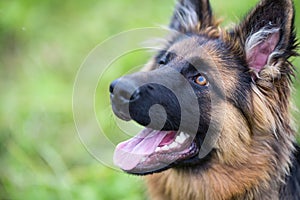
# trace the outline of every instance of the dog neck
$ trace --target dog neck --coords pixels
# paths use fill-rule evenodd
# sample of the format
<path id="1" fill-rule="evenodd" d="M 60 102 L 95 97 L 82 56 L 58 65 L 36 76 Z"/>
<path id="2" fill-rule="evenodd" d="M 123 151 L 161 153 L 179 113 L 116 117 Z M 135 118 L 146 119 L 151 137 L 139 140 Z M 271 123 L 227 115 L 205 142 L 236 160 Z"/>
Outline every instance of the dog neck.
<path id="1" fill-rule="evenodd" d="M 202 200 L 211 199 L 244 199 L 279 199 L 279 191 L 284 179 L 285 172 L 282 171 L 279 176 L 277 169 L 269 155 L 261 153 L 262 154 L 251 155 L 248 160 L 247 164 L 231 165 L 211 161 L 205 169 L 171 169 L 158 174 L 149 175 L 146 178 L 149 190 L 149 192 L 154 200 L 165 199 L 204 199 Z"/>

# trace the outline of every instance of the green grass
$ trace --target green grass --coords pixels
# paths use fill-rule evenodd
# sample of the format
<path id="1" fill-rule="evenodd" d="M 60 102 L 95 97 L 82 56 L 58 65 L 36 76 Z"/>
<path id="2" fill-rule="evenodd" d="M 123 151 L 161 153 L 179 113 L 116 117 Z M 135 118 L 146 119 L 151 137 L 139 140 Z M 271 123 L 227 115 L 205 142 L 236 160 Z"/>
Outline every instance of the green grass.
<path id="1" fill-rule="evenodd" d="M 158 24 L 167 24 L 172 12 L 173 1 L 164 1 L 158 0 L 150 1 L 128 0 L 117 1 L 91 0 L 86 1 L 72 0 L 61 1 L 57 0 L 40 1 L 36 0 L 24 0 L 22 1 L 0 1 L 0 139 L 0 199 L 119 199 L 143 199 L 144 187 L 140 178 L 120 173 L 103 165 L 90 156 L 81 143 L 77 134 L 73 119 L 72 106 L 72 96 L 73 86 L 77 71 L 87 55 L 95 46 L 109 37 L 125 30 L 154 26 Z M 211 0 L 217 14 L 223 17 L 227 25 L 232 19 L 235 23 L 238 17 L 242 16 L 250 6 L 254 5 L 254 1 L 243 2 L 236 0 L 225 1 L 221 0 Z M 108 101 L 107 85 L 120 72 L 112 71 L 105 78 L 105 84 L 97 88 L 97 99 Z M 129 70 L 131 66 L 140 65 L 143 61 L 143 56 L 139 59 L 126 59 L 118 64 L 124 67 L 122 72 Z M 296 80 L 294 97 L 296 105 L 300 108 L 300 83 Z M 116 127 L 110 123 L 110 116 L 103 122 L 105 132 L 117 131 Z M 98 113 L 99 118 L 108 115 L 104 112 L 110 108 L 96 105 L 96 107 L 105 111 Z M 300 28 L 299 13 L 296 18 L 296 25 Z M 296 8 L 300 14 L 300 4 L 297 0 Z M 296 66 L 300 66 L 300 59 L 295 60 Z M 294 117 L 299 121 L 300 116 L 297 112 Z"/>

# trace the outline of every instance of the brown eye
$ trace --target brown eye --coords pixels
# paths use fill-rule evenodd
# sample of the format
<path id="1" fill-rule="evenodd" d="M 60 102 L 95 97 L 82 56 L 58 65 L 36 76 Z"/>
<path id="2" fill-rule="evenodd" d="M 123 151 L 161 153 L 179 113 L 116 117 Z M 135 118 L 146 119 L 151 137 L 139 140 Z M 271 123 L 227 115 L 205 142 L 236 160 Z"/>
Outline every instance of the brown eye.
<path id="1" fill-rule="evenodd" d="M 198 85 L 203 86 L 207 85 L 208 83 L 207 79 L 203 76 L 201 75 L 200 75 L 196 77 L 195 81 Z"/>

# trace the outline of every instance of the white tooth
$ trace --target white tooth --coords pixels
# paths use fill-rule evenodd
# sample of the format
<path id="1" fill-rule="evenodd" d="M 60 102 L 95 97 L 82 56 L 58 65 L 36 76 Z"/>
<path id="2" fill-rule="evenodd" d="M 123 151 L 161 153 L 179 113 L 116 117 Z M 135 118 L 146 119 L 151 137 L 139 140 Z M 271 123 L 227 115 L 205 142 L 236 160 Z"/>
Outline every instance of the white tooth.
<path id="1" fill-rule="evenodd" d="M 179 141 L 177 141 L 179 144 L 183 144 L 185 141 L 185 139 L 181 137 L 180 136 Z"/>
<path id="2" fill-rule="evenodd" d="M 157 147 L 155 151 L 156 152 L 162 151 L 161 150 L 161 148 L 159 147 Z"/>
<path id="3" fill-rule="evenodd" d="M 175 142 L 171 143 L 170 145 L 167 146 L 170 146 L 168 147 L 172 149 L 177 147 L 179 145 Z"/>
<path id="4" fill-rule="evenodd" d="M 180 143 L 180 137 L 178 135 L 175 140 L 175 142 Z"/>
<path id="5" fill-rule="evenodd" d="M 186 134 L 182 132 L 182 134 L 180 134 L 180 138 L 184 140 L 187 138 Z"/>
<path id="6" fill-rule="evenodd" d="M 180 137 L 184 136 L 184 132 L 180 132 L 179 138 Z"/>
<path id="7" fill-rule="evenodd" d="M 190 136 L 187 134 L 183 132 L 182 131 L 178 137 L 177 137 L 175 141 L 180 144 L 183 144 Z"/>
<path id="8" fill-rule="evenodd" d="M 183 144 L 184 140 L 185 139 L 180 136 L 179 136 L 175 138 L 177 139 L 174 141 L 180 144 Z"/>
<path id="9" fill-rule="evenodd" d="M 165 146 L 161 147 L 161 150 L 166 151 L 170 149 L 166 144 Z"/>
<path id="10" fill-rule="evenodd" d="M 141 162 L 145 162 L 146 161 L 146 157 L 144 157 L 139 161 Z"/>

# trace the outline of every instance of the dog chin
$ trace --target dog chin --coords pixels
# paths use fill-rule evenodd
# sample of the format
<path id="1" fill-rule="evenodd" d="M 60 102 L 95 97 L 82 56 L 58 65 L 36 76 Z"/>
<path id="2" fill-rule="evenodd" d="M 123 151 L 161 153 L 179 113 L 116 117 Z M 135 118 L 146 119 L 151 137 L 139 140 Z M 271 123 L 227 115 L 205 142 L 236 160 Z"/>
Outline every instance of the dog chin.
<path id="1" fill-rule="evenodd" d="M 134 174 L 143 175 L 160 172 L 174 166 L 179 165 L 179 166 L 184 163 L 189 163 L 189 160 L 193 161 L 197 160 L 197 156 L 199 152 L 199 145 L 197 141 L 196 137 L 186 133 L 178 131 L 163 131 L 155 130 L 148 128 L 146 128 L 139 133 L 139 134 L 132 138 L 117 145 L 114 155 L 114 163 L 123 170 L 128 173 Z"/>

